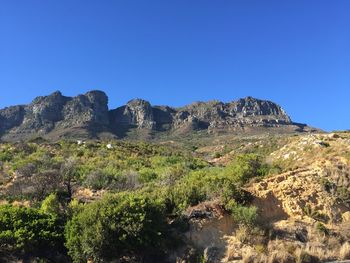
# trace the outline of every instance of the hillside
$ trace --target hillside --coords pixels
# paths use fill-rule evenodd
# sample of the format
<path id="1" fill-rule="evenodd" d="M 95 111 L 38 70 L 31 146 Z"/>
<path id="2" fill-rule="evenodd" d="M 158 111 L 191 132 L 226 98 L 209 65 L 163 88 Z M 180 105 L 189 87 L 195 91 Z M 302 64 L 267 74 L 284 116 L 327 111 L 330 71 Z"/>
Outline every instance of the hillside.
<path id="1" fill-rule="evenodd" d="M 62 140 L 55 142 L 40 140 L 12 143 L 2 143 L 0 147 L 0 192 L 1 198 L 0 231 L 0 257 L 7 262 L 25 259 L 34 262 L 39 258 L 45 262 L 102 262 L 231 262 L 316 262 L 350 258 L 350 157 L 350 133 L 344 132 L 328 134 L 289 134 L 222 135 L 213 140 L 202 140 L 198 137 L 190 142 L 192 146 L 186 147 L 176 142 L 150 143 L 113 140 Z M 36 227 L 39 221 L 43 226 Z M 202 144 L 196 144 L 198 139 Z"/>
<path id="2" fill-rule="evenodd" d="M 271 132 L 280 133 L 307 132 L 316 130 L 305 125 L 293 122 L 284 110 L 278 105 L 272 102 L 248 97 L 227 103 L 218 101 L 198 102 L 179 108 L 175 108 L 167 106 L 153 106 L 147 101 L 140 99 L 131 100 L 126 105 L 113 109 L 108 109 L 108 96 L 102 91 L 91 91 L 75 97 L 66 97 L 58 91 L 48 96 L 42 96 L 35 98 L 29 105 L 20 105 L 8 107 L 0 110 L 0 134 L 2 139 L 6 141 L 14 141 L 32 139 L 41 136 L 47 139 L 56 140 L 67 138 L 77 138 L 81 139 L 94 138 L 106 139 L 117 138 L 140 140 L 163 140 L 186 136 L 191 136 L 201 131 L 213 135 L 229 133 L 229 134 L 242 132 L 257 133 Z"/>

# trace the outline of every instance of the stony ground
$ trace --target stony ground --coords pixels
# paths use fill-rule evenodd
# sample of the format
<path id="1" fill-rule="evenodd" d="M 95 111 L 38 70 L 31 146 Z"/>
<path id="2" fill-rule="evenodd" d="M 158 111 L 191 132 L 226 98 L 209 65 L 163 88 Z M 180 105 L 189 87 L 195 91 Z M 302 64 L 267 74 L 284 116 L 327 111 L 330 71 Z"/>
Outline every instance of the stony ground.
<path id="1" fill-rule="evenodd" d="M 281 172 L 262 179 L 253 181 L 245 187 L 254 197 L 253 204 L 258 208 L 260 225 L 265 227 L 253 230 L 238 226 L 223 213 L 217 213 L 218 204 L 214 202 L 201 204 L 189 209 L 192 213 L 196 212 L 197 218 L 192 219 L 191 227 L 187 235 L 191 242 L 204 249 L 204 258 L 210 262 L 316 262 L 302 259 L 306 254 L 324 262 L 350 257 L 350 211 L 347 196 L 342 196 L 341 192 L 349 191 L 350 165 L 350 133 L 334 133 L 330 134 L 317 134 L 289 137 L 287 143 L 273 151 L 267 156 L 268 162 L 280 164 L 283 168 Z M 212 162 L 221 165 L 229 161 L 237 150 L 233 150 L 223 155 L 213 157 Z M 223 149 L 224 146 L 205 146 L 198 151 L 202 153 Z M 247 147 L 258 147 L 264 144 L 263 140 L 241 145 L 241 149 Z M 334 261 L 338 262 L 350 262 L 348 261 Z"/>

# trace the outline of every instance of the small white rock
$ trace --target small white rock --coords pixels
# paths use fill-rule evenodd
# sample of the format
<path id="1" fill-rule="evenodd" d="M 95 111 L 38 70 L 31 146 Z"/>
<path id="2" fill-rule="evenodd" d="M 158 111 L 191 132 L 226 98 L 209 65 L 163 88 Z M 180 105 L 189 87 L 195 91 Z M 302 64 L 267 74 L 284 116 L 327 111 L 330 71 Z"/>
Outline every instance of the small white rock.
<path id="1" fill-rule="evenodd" d="M 112 149 L 113 148 L 112 144 L 107 144 L 106 148 L 107 146 L 107 149 Z"/>

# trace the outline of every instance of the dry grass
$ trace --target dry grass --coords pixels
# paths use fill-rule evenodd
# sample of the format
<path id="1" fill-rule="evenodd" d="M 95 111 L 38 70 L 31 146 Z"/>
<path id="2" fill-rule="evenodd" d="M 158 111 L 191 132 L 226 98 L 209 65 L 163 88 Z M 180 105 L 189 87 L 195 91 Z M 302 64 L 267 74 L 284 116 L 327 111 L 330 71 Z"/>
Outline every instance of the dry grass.
<path id="1" fill-rule="evenodd" d="M 240 259 L 240 257 L 236 251 L 234 247 L 233 248 L 231 247 L 227 249 L 226 256 L 227 261 L 231 261 L 233 260 Z"/>
<path id="2" fill-rule="evenodd" d="M 240 225 L 236 231 L 235 234 L 236 237 L 241 243 L 246 244 L 263 244 L 265 240 L 264 231 L 260 229 L 257 227 L 253 227 L 244 225 Z"/>
<path id="3" fill-rule="evenodd" d="M 267 253 L 267 249 L 265 245 L 263 244 L 256 244 L 254 247 L 256 252 L 259 254 L 265 254 Z"/>
<path id="4" fill-rule="evenodd" d="M 345 242 L 341 247 L 339 251 L 339 255 L 340 259 L 344 260 L 346 259 L 350 259 L 350 244 L 349 242 Z"/>
<path id="5" fill-rule="evenodd" d="M 268 260 L 266 255 L 264 254 L 260 254 L 256 252 L 253 248 L 251 248 L 247 250 L 242 254 L 242 262 L 245 263 L 266 263 L 267 261 Z"/>
<path id="6" fill-rule="evenodd" d="M 242 254 L 242 262 L 247 263 L 295 263 L 296 261 L 294 256 L 289 253 L 285 251 L 275 251 L 271 253 L 267 254 L 258 253 L 252 249 L 251 249 Z"/>
<path id="7" fill-rule="evenodd" d="M 268 263 L 294 263 L 295 261 L 295 260 L 294 256 L 286 251 L 282 251 L 284 250 L 280 251 L 274 251 L 271 253 L 270 254 L 268 258 Z"/>
<path id="8" fill-rule="evenodd" d="M 311 254 L 309 250 L 301 249 L 297 249 L 295 252 L 295 262 L 298 263 L 316 263 L 320 262 L 319 258 L 316 256 L 312 254 Z"/>
<path id="9" fill-rule="evenodd" d="M 257 255 L 255 254 L 244 254 L 242 260 L 243 263 L 256 263 L 257 261 Z"/>
<path id="10" fill-rule="evenodd" d="M 340 245 L 340 240 L 332 237 L 323 241 L 323 243 L 315 241 L 304 244 L 291 242 L 287 242 L 284 240 L 278 240 L 270 241 L 267 247 L 259 244 L 257 245 L 244 245 L 241 251 L 242 253 L 242 262 L 249 263 L 303 263 L 307 262 L 310 263 L 331 261 L 337 259 L 341 260 L 350 259 L 350 243 L 346 242 Z"/>

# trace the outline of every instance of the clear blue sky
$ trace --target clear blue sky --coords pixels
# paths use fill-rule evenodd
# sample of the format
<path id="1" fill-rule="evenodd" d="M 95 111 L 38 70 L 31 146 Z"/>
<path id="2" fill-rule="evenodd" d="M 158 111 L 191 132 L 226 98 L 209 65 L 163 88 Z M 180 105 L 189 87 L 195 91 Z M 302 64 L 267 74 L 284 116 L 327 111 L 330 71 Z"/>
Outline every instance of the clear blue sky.
<path id="1" fill-rule="evenodd" d="M 135 97 L 147 99 L 153 104 L 183 105 L 193 101 L 216 99 L 228 101 L 249 95 L 274 101 L 282 105 L 295 121 L 306 123 L 328 130 L 350 129 L 350 0 L 344 0 L 195 0 L 39 0 L 0 0 L 0 107 L 30 102 L 35 96 L 48 94 L 59 89 L 66 95 L 80 94 L 92 89 L 102 89 L 110 96 L 110 107 L 116 107 Z"/>

